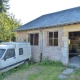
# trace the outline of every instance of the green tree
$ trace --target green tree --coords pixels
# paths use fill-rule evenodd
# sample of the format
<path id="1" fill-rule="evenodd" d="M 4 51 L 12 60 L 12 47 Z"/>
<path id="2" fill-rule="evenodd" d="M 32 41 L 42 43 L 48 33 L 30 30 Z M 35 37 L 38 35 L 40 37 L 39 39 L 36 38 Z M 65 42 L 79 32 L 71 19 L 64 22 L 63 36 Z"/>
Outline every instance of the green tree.
<path id="1" fill-rule="evenodd" d="M 15 41 L 16 37 L 15 38 L 16 33 L 12 32 L 12 30 L 20 26 L 20 22 L 17 20 L 15 18 L 12 14 L 8 16 L 8 15 L 5 14 L 7 13 L 0 13 L 0 40 L 7 41 L 12 41 L 10 40 Z"/>
<path id="2" fill-rule="evenodd" d="M 12 32 L 12 30 L 18 27 L 19 25 L 20 27 L 20 22 L 17 20 L 16 20 L 14 15 L 12 14 L 8 14 L 6 13 L 9 8 L 8 2 L 10 1 L 8 0 L 0 0 L 0 40 L 7 41 L 15 41 L 16 37 L 16 35 L 15 37 L 16 33 Z"/>
<path id="3" fill-rule="evenodd" d="M 0 0 L 0 12 L 5 12 L 9 9 L 9 5 L 8 4 L 9 0 Z"/>
<path id="4" fill-rule="evenodd" d="M 9 26 L 10 30 L 10 39 L 11 41 L 15 41 L 16 39 L 16 33 L 11 31 L 15 30 L 14 29 L 20 26 L 21 26 L 20 20 L 15 19 L 15 16 L 12 14 L 10 14 L 8 20 L 9 18 L 8 22 L 9 21 L 10 28 Z"/>

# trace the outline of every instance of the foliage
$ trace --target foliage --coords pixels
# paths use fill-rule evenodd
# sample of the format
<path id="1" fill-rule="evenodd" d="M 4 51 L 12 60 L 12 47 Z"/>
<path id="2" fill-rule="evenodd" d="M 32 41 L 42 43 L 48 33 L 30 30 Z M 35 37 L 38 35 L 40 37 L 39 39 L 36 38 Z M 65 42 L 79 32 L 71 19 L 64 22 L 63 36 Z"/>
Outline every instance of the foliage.
<path id="1" fill-rule="evenodd" d="M 15 41 L 16 40 L 16 36 L 14 35 L 17 33 L 12 32 L 12 30 L 18 27 L 19 25 L 20 27 L 20 21 L 16 20 L 13 14 L 8 14 L 7 11 L 9 9 L 9 5 L 8 4 L 9 0 L 0 0 L 0 42 L 3 41 Z"/>
<path id="2" fill-rule="evenodd" d="M 46 65 L 49 66 L 47 65 L 58 66 L 56 65 L 61 66 L 65 66 L 59 61 L 55 61 L 49 60 L 48 58 L 39 63 L 38 64 L 42 65 Z"/>
<path id="3" fill-rule="evenodd" d="M 5 12 L 9 9 L 9 5 L 8 4 L 9 0 L 0 0 L 0 12 Z"/>
<path id="4" fill-rule="evenodd" d="M 32 58 L 33 57 L 31 57 L 28 63 L 30 65 L 34 65 L 35 63 Z"/>
<path id="5" fill-rule="evenodd" d="M 75 70 L 72 74 L 67 75 L 68 77 L 68 79 L 58 79 L 58 76 L 66 67 L 61 64 L 61 62 L 57 61 L 59 62 L 54 62 L 53 64 L 53 61 L 51 61 L 47 60 L 47 61 L 44 61 L 37 63 L 32 64 L 32 62 L 28 65 L 27 66 L 23 65 L 23 64 L 16 68 L 10 70 L 1 74 L 0 75 L 0 80 L 25 80 L 23 79 L 28 80 L 80 80 L 80 69 Z M 47 66 L 45 63 L 47 62 Z"/>
<path id="6" fill-rule="evenodd" d="M 18 27 L 19 25 L 20 27 L 20 22 L 16 20 L 15 19 L 13 15 L 12 14 L 8 16 L 8 15 L 4 13 L 0 13 L 0 40 L 5 41 L 12 41 L 10 40 L 15 41 L 15 33 L 11 31 L 14 29 Z"/>
<path id="7" fill-rule="evenodd" d="M 51 75 L 52 76 L 50 80 L 52 79 L 53 80 L 53 78 L 55 78 L 55 77 L 57 78 L 56 76 L 66 67 L 61 67 L 61 66 L 59 66 L 58 62 L 54 63 L 53 67 L 52 64 L 51 64 L 47 66 L 47 65 L 43 65 L 38 63 L 32 63 L 32 62 L 29 62 L 29 64 L 28 65 L 24 65 L 23 64 L 16 68 L 14 68 L 6 72 L 2 73 L 2 74 L 0 74 L 0 80 L 4 80 L 5 77 L 6 79 L 9 80 L 7 79 L 10 75 L 14 75 L 15 74 L 15 75 L 19 75 L 20 73 L 23 73 L 21 74 L 22 75 L 24 76 L 25 73 L 25 76 L 24 79 L 27 80 L 25 79 L 27 77 L 28 80 L 38 80 L 39 79 L 39 80 L 49 80 L 48 76 L 47 75 Z M 21 78 L 21 79 L 16 79 L 16 80 L 24 80 Z M 42 79 L 37 78 L 40 76 Z M 56 65 L 55 67 L 54 65 Z M 13 80 L 15 80 L 14 78 Z M 57 69 L 57 72 L 56 72 Z M 54 72 L 55 72 L 55 75 Z M 45 79 L 42 78 L 45 78 Z M 58 66 L 56 67 L 56 66 Z M 37 71 L 35 72 L 35 71 Z M 33 73 L 31 74 L 31 73 Z M 14 73 L 14 74 L 13 73 Z M 18 74 L 19 73 L 19 74 Z M 21 76 L 20 77 L 21 77 Z M 44 77 L 45 76 L 45 77 Z M 47 78 L 46 77 L 47 77 Z M 12 80 L 12 79 L 11 80 Z"/>
<path id="8" fill-rule="evenodd" d="M 12 74 L 13 73 L 18 72 L 16 71 L 22 70 L 28 67 L 28 65 L 24 66 L 26 65 L 21 64 L 20 66 L 12 69 L 6 72 L 2 73 L 0 73 L 0 80 L 2 80 L 6 77 Z"/>
<path id="9" fill-rule="evenodd" d="M 24 39 L 24 43 L 25 42 L 28 40 Z"/>

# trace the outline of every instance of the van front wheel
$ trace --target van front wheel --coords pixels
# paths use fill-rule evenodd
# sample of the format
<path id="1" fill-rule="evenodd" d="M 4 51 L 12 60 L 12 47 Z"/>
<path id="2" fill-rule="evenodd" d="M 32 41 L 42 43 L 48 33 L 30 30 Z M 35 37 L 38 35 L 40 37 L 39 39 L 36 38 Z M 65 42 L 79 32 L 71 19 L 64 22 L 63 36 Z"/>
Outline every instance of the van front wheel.
<path id="1" fill-rule="evenodd" d="M 29 59 L 27 59 L 24 61 L 24 65 L 28 65 Z"/>

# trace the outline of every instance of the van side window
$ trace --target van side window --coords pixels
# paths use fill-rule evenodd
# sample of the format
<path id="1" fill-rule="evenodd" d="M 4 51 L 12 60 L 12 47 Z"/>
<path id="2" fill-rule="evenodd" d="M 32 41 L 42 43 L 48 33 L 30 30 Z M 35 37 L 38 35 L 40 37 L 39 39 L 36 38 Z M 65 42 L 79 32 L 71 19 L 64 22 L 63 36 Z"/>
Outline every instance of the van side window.
<path id="1" fill-rule="evenodd" d="M 13 49 L 8 49 L 4 57 L 4 58 L 9 59 L 7 58 L 15 57 L 15 50 Z"/>
<path id="2" fill-rule="evenodd" d="M 23 48 L 19 48 L 19 55 L 23 55 Z"/>

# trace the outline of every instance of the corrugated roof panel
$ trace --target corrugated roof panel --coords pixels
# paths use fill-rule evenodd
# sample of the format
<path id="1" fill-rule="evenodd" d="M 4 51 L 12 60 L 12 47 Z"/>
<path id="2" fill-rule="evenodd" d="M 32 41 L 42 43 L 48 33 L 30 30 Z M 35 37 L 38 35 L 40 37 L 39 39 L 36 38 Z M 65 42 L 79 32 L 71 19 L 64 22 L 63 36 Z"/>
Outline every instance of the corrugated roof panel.
<path id="1" fill-rule="evenodd" d="M 61 25 L 65 24 L 63 25 L 77 22 L 80 22 L 80 7 L 75 7 L 77 8 L 73 8 L 61 11 L 53 13 L 48 14 L 41 16 L 38 18 L 24 25 L 19 27 L 20 28 L 15 29 L 15 31 L 26 30 L 39 28 L 45 27 L 43 28 L 48 27 L 60 25 Z"/>

